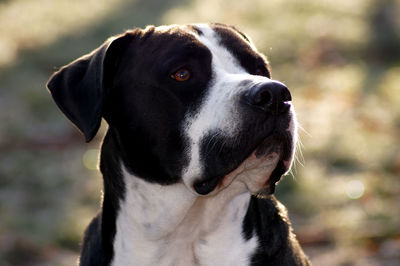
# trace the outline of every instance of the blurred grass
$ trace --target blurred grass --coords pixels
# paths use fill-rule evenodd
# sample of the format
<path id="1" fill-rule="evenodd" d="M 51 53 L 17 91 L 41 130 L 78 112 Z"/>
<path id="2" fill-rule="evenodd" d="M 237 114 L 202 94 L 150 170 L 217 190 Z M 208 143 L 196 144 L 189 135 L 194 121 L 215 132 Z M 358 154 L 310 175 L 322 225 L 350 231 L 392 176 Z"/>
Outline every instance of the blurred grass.
<path id="1" fill-rule="evenodd" d="M 278 196 L 288 207 L 298 236 L 316 265 L 400 265 L 400 16 L 400 2 L 392 0 L 319 1 L 315 0 L 252 0 L 248 1 L 206 0 L 183 1 L 179 0 L 93 1 L 8 0 L 0 3 L 0 133 L 0 266 L 17 265 L 71 265 L 75 263 L 83 230 L 99 206 L 101 179 L 93 164 L 101 134 L 90 145 L 85 145 L 83 139 L 59 112 L 44 87 L 48 78 L 54 70 L 98 46 L 108 37 L 134 27 L 142 27 L 148 24 L 161 24 L 218 21 L 238 26 L 252 38 L 259 50 L 267 54 L 272 65 L 273 77 L 286 83 L 291 89 L 301 127 L 302 153 L 292 175 L 285 178 L 278 187 Z"/>

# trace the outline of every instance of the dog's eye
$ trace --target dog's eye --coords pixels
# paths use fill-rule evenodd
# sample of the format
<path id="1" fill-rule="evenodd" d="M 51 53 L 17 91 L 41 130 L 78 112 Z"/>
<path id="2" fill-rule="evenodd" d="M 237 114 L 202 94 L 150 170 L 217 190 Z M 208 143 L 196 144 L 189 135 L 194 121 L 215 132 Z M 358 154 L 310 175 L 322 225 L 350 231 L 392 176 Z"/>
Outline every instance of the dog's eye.
<path id="1" fill-rule="evenodd" d="M 173 74 L 172 73 L 171 78 L 181 82 L 183 81 L 187 81 L 190 78 L 191 74 L 189 70 L 185 68 L 181 68 L 183 69 L 180 69 Z"/>

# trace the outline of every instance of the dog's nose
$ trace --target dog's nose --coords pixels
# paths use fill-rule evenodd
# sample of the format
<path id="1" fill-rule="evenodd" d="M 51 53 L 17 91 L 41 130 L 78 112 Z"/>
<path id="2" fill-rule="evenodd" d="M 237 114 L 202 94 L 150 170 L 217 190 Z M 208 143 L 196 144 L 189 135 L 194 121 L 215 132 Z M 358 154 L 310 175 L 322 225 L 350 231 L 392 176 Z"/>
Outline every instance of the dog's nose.
<path id="1" fill-rule="evenodd" d="M 266 82 L 253 86 L 245 95 L 246 102 L 250 105 L 261 109 L 266 112 L 271 112 L 275 114 L 283 113 L 288 111 L 290 107 L 290 102 L 292 99 L 289 89 L 282 83 L 278 81 L 273 80 Z"/>

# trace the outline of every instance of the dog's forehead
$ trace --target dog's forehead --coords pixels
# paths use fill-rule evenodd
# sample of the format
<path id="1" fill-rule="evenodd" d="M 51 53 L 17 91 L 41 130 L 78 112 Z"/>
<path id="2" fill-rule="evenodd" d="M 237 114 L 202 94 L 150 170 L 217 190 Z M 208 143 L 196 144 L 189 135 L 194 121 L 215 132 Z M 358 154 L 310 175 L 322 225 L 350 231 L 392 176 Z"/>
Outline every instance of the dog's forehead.
<path id="1" fill-rule="evenodd" d="M 267 65 L 267 62 L 263 55 L 259 53 L 249 37 L 233 27 L 221 24 L 197 24 L 192 27 L 197 29 L 198 34 L 196 38 L 211 51 L 213 57 L 214 71 L 218 70 L 222 70 L 228 73 L 235 74 L 246 72 L 254 68 L 254 64 Z"/>
<path id="2" fill-rule="evenodd" d="M 212 55 L 214 72 L 221 70 L 228 73 L 235 74 L 247 72 L 248 66 L 248 62 L 254 63 L 254 61 L 258 61 L 262 63 L 267 63 L 263 55 L 259 54 L 256 48 L 249 37 L 248 37 L 235 28 L 221 24 L 190 24 L 188 25 L 176 25 L 160 26 L 155 29 L 156 35 L 160 36 L 165 42 L 164 38 L 168 38 L 170 43 L 182 42 L 205 47 L 210 51 Z"/>
<path id="3" fill-rule="evenodd" d="M 243 73 L 244 70 L 241 66 L 237 59 L 231 51 L 230 52 L 224 44 L 223 46 L 222 37 L 217 31 L 208 25 L 196 25 L 199 32 L 196 38 L 209 49 L 212 55 L 214 68 L 214 71 L 224 71 L 232 74 L 236 74 Z M 237 41 L 241 41 L 240 38 L 241 38 L 237 33 L 236 37 Z"/>

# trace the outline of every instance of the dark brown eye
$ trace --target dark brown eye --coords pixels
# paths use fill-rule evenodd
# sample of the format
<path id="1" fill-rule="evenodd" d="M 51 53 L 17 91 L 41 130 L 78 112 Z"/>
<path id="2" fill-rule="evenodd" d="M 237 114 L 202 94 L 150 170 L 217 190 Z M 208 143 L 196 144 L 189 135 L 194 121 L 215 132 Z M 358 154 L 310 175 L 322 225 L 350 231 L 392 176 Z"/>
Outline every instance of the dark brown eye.
<path id="1" fill-rule="evenodd" d="M 175 79 L 175 80 L 180 82 L 185 81 L 186 81 L 190 78 L 191 74 L 189 70 L 185 68 L 181 68 L 183 69 L 179 69 L 178 71 L 171 75 L 171 78 Z"/>

